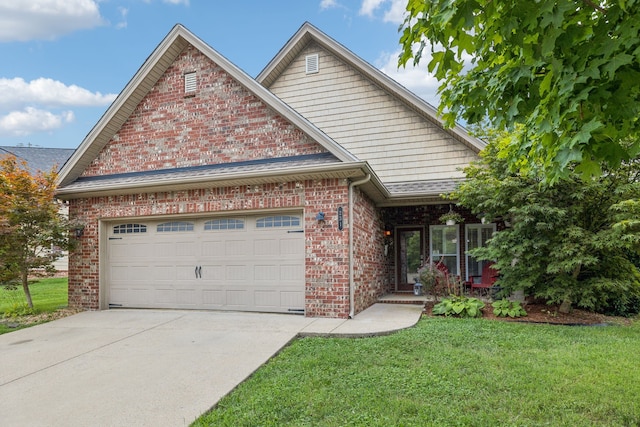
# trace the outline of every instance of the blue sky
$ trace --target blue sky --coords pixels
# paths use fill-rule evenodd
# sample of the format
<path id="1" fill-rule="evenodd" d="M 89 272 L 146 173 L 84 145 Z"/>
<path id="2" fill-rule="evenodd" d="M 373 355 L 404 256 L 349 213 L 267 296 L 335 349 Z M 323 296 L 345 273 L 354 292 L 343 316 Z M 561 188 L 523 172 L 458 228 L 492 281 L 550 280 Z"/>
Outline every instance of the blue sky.
<path id="1" fill-rule="evenodd" d="M 428 76 L 425 62 L 417 69 L 396 70 L 397 56 L 400 48 L 398 29 L 407 0 L 74 0 L 0 0 L 0 146 L 30 145 L 46 147 L 76 148 L 143 63 L 176 23 L 180 23 L 254 78 L 304 22 L 308 21 L 364 59 L 433 104 L 437 102 L 436 94 L 437 82 Z"/>

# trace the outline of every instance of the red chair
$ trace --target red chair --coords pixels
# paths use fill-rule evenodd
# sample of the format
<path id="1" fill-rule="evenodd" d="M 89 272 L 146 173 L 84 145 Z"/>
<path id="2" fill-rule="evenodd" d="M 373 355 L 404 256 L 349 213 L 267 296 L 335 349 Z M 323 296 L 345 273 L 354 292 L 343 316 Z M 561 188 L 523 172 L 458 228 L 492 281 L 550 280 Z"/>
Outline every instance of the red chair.
<path id="1" fill-rule="evenodd" d="M 472 293 L 477 290 L 479 294 L 485 293 L 487 295 L 489 294 L 491 289 L 498 278 L 498 271 L 493 268 L 494 263 L 490 262 L 484 265 L 482 271 L 482 276 L 470 276 L 471 282 L 471 289 Z"/>

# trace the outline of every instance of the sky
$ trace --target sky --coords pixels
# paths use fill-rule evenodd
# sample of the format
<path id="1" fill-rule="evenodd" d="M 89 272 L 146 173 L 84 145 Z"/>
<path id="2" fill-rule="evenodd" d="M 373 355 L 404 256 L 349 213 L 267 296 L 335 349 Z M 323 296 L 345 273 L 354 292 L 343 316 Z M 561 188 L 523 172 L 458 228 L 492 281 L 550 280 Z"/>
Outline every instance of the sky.
<path id="1" fill-rule="evenodd" d="M 398 69 L 397 60 L 400 49 L 398 29 L 402 22 L 406 0 L 30 0 L 0 0 L 0 129 L 0 146 L 33 146 L 76 149 L 147 58 L 176 24 L 181 24 L 252 77 L 256 77 L 305 21 L 309 22 L 359 56 L 432 104 L 437 105 L 437 81 L 428 75 L 425 61 L 417 68 Z"/>

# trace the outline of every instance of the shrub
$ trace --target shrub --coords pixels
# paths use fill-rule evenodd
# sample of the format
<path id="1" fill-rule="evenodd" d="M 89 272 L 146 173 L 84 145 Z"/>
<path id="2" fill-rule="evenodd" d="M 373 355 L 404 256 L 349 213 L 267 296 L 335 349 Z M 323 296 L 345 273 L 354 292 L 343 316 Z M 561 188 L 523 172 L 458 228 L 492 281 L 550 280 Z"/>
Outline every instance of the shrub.
<path id="1" fill-rule="evenodd" d="M 502 317 L 506 317 L 508 316 L 513 318 L 518 317 L 526 316 L 527 314 L 518 301 L 511 301 L 505 298 L 500 300 L 499 300 L 492 303 L 492 307 L 494 308 L 493 313 L 497 316 Z"/>
<path id="2" fill-rule="evenodd" d="M 474 318 L 483 316 L 481 309 L 484 308 L 484 303 L 476 298 L 471 298 L 464 296 L 457 296 L 453 295 L 444 299 L 433 307 L 433 314 L 449 316 L 470 317 Z"/>

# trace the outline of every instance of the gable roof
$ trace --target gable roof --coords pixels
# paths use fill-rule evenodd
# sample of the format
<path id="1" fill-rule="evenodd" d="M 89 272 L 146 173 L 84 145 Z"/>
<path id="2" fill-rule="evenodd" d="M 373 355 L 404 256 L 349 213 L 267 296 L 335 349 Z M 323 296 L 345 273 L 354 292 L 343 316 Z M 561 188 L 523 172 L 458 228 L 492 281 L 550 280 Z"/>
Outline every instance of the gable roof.
<path id="1" fill-rule="evenodd" d="M 65 194 L 65 188 L 77 180 L 84 171 L 127 120 L 141 100 L 145 97 L 168 68 L 188 45 L 193 46 L 214 62 L 268 106 L 302 131 L 342 162 L 363 168 L 363 163 L 264 87 L 184 27 L 178 23 L 169 33 L 143 64 L 134 76 L 83 141 L 60 172 L 58 182 L 59 194 Z"/>
<path id="2" fill-rule="evenodd" d="M 36 147 L 8 146 L 0 146 L 0 155 L 12 155 L 25 161 L 29 170 L 33 172 L 41 171 L 46 172 L 50 171 L 56 165 L 59 170 L 67 161 L 73 153 L 75 149 Z"/>
<path id="3" fill-rule="evenodd" d="M 486 146 L 485 142 L 470 135 L 462 126 L 458 125 L 452 128 L 446 128 L 442 119 L 438 116 L 437 109 L 356 55 L 348 49 L 306 21 L 255 79 L 266 87 L 270 87 L 309 43 L 315 42 L 335 56 L 357 70 L 380 87 L 404 103 L 411 109 L 424 118 L 431 122 L 476 153 L 482 150 Z"/>

